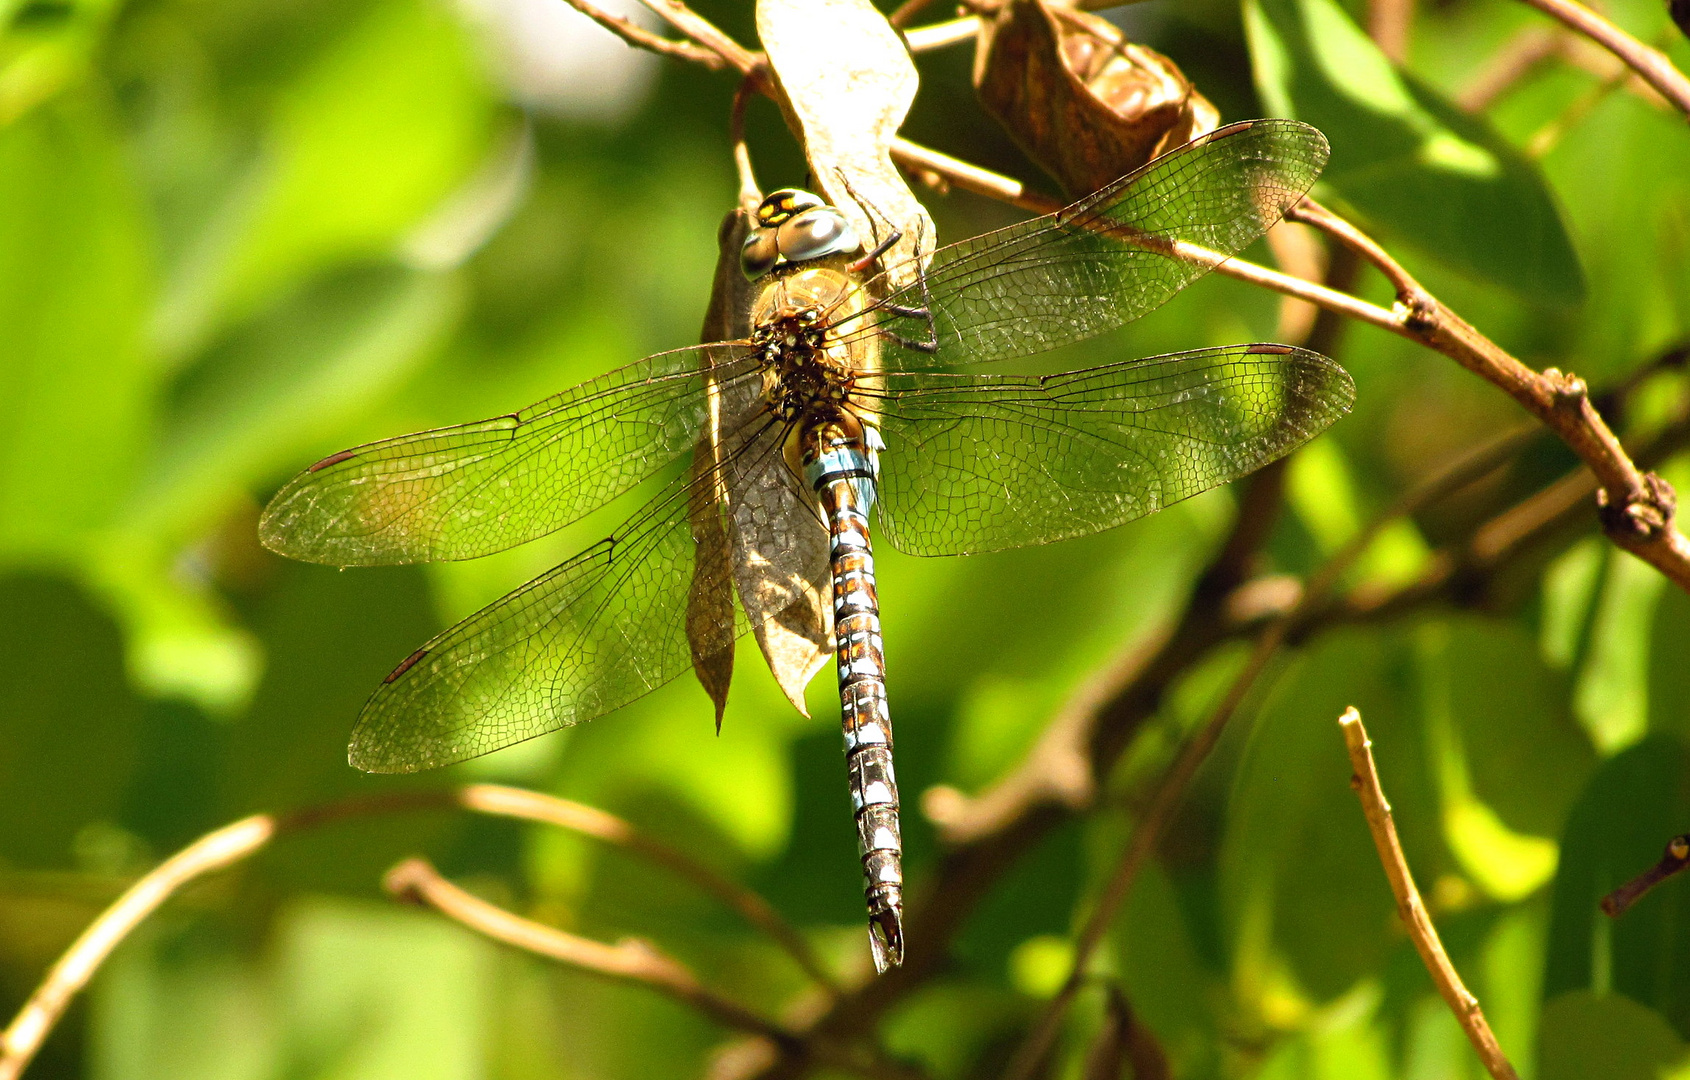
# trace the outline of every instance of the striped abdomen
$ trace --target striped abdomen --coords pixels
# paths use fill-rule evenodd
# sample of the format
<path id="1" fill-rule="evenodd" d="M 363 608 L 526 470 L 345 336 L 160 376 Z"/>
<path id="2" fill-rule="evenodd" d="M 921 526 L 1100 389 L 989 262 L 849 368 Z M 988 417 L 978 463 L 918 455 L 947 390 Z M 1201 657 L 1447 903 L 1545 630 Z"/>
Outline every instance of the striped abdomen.
<path id="1" fill-rule="evenodd" d="M 852 803 L 855 814 L 874 961 L 878 972 L 903 961 L 901 845 L 898 814 L 899 803 L 892 759 L 892 733 L 887 706 L 884 659 L 868 519 L 876 494 L 878 437 L 844 411 L 809 421 L 801 432 L 801 457 L 805 478 L 815 492 L 829 525 L 836 657 L 842 705 L 842 724 Z"/>

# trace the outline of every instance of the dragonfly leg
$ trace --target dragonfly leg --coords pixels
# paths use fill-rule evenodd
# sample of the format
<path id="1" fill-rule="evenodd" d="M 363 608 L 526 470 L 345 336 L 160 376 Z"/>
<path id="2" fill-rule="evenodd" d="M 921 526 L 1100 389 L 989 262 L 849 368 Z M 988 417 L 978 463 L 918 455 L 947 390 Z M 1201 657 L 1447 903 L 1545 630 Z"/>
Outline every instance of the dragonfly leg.
<path id="1" fill-rule="evenodd" d="M 876 263 L 882 256 L 899 242 L 903 236 L 902 231 L 894 227 L 887 237 L 877 243 L 875 247 L 861 258 L 853 262 L 847 266 L 847 272 L 854 275 L 863 273 Z"/>

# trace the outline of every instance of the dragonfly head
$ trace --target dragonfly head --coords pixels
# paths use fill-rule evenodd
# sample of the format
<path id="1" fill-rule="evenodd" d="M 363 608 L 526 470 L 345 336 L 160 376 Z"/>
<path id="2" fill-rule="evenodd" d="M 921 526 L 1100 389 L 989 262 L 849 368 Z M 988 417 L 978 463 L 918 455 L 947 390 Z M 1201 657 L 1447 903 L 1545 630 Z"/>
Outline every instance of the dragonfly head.
<path id="1" fill-rule="evenodd" d="M 762 201 L 755 212 L 756 224 L 749 234 L 742 249 L 742 268 L 748 279 L 756 280 L 779 266 L 815 260 L 855 251 L 861 246 L 855 231 L 841 212 L 811 192 L 790 188 L 773 192 Z"/>

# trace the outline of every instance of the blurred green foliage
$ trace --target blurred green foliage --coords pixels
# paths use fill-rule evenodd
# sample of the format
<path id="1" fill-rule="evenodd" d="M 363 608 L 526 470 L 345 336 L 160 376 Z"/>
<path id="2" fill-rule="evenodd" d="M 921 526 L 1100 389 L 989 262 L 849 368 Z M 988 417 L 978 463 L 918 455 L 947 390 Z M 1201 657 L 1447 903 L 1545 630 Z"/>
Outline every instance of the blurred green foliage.
<path id="1" fill-rule="evenodd" d="M 817 680 L 805 720 L 745 654 L 720 738 L 705 696 L 684 680 L 611 718 L 440 774 L 397 780 L 353 773 L 344 738 L 366 692 L 425 637 L 603 533 L 613 516 L 476 564 L 342 572 L 282 563 L 255 544 L 256 510 L 287 475 L 323 454 L 371 438 L 497 414 L 696 334 L 733 179 L 726 141 L 728 79 L 631 52 L 553 0 L 0 0 L 0 1005 L 9 1015 L 58 952 L 138 871 L 241 813 L 475 777 L 524 783 L 611 809 L 747 881 L 843 965 L 865 946 L 830 679 Z M 1351 703 L 1364 711 L 1410 859 L 1460 966 L 1526 1078 L 1657 1078 L 1690 1070 L 1690 879 L 1670 882 L 1613 922 L 1594 904 L 1690 826 L 1690 600 L 1589 534 L 1535 551 L 1476 612 L 1441 605 L 1316 636 L 1283 655 L 1236 720 L 1116 925 L 1102 960 L 1185 1079 L 1460 1080 L 1481 1072 L 1401 931 L 1352 792 L 1335 717 Z M 775 948 L 688 886 L 566 834 L 437 814 L 372 818 L 289 838 L 243 867 L 191 889 L 117 952 L 29 1074 L 107 1080 L 693 1076 L 724 1034 L 679 1005 L 518 956 L 379 896 L 381 871 L 417 851 L 484 896 L 593 937 L 651 936 L 724 993 L 777 1013 L 804 984 Z M 1170 53 L 1232 120 L 1273 111 L 1321 125 L 1335 147 L 1324 196 L 1378 232 L 1443 300 L 1525 360 L 1614 386 L 1690 336 L 1690 144 L 1681 117 L 1565 59 L 1541 64 L 1478 116 L 1453 105 L 1536 14 L 1512 0 L 1447 0 L 1418 14 L 1406 68 L 1393 68 L 1358 29 L 1366 12 L 1337 0 L 1204 0 L 1134 7 L 1119 16 L 1135 36 Z M 930 874 L 938 848 L 915 803 L 932 784 L 978 791 L 1013 767 L 1087 675 L 1178 613 L 1234 512 L 1220 491 L 1101 537 L 971 560 L 880 559 L 912 881 Z M 991 1076 L 1071 957 L 1071 935 L 1179 735 L 1206 718 L 1242 656 L 1222 648 L 1173 685 L 1099 809 L 1021 858 L 960 934 L 952 967 L 890 1012 L 884 1044 L 942 1077 Z M 1295 459 L 1265 572 L 1307 573 L 1413 482 L 1520 417 L 1503 396 L 1437 357 L 1377 331 L 1352 327 L 1334 349 L 1360 387 L 1356 413 Z M 1573 467 L 1570 454 L 1544 439 L 1509 470 L 1384 531 L 1350 583 L 1383 587 L 1413 579 L 1438 547 Z M 1276 335 L 1277 297 L 1211 278 L 1138 325 L 1071 353 L 1077 364 Z M 1036 182 L 1039 175 L 971 103 L 965 48 L 929 56 L 910 136 Z M 1646 436 L 1686 408 L 1681 369 L 1650 373 L 1615 423 Z M 758 103 L 750 130 L 766 183 L 803 183 L 803 164 L 773 109 Z M 1690 49 L 1654 0 L 1614 0 L 1611 17 L 1690 67 Z M 946 240 L 1008 220 L 1005 209 L 960 195 L 933 201 Z M 1075 1076 L 1104 1010 L 1099 992 L 1075 1011 L 1058 1075 Z M 751 42 L 750 6 L 720 0 L 700 10 Z"/>

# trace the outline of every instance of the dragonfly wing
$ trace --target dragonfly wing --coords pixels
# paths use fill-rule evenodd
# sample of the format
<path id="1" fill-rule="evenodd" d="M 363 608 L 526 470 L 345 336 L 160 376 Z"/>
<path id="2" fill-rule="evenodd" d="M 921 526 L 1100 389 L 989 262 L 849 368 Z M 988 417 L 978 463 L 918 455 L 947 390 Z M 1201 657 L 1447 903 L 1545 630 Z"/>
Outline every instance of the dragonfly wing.
<path id="1" fill-rule="evenodd" d="M 365 705 L 350 741 L 351 764 L 370 772 L 411 772 L 461 761 L 558 729 L 588 721 L 643 696 L 689 669 L 693 659 L 689 639 L 718 644 L 746 628 L 732 607 L 688 605 L 695 577 L 694 498 L 716 479 L 705 469 L 702 477 L 692 471 L 672 482 L 615 534 L 438 635 L 397 667 Z M 700 618 L 713 619 L 718 625 L 700 627 Z"/>
<path id="2" fill-rule="evenodd" d="M 1108 529 L 1247 474 L 1311 439 L 1350 409 L 1354 384 L 1339 365 L 1320 354 L 1280 345 L 1239 345 L 1143 359 L 1043 378 L 914 372 L 886 377 L 885 399 L 877 403 L 885 442 L 877 529 L 896 547 L 917 555 L 965 554 L 1054 541 Z"/>
<path id="3" fill-rule="evenodd" d="M 921 283 L 900 288 L 866 317 L 860 333 L 890 332 L 881 361 L 888 370 L 920 370 L 1023 356 L 1081 340 L 1129 322 L 1155 309 L 1222 260 L 1238 253 L 1273 226 L 1310 188 L 1328 160 L 1328 143 L 1316 128 L 1291 120 L 1256 120 L 1227 126 L 1165 155 L 1064 210 L 942 248 L 934 256 Z M 925 352 L 897 343 L 928 341 L 930 332 L 938 337 L 936 352 Z M 1193 246 L 1211 254 L 1189 259 Z"/>
<path id="4" fill-rule="evenodd" d="M 273 498 L 260 523 L 260 539 L 273 550 L 296 559 L 342 566 L 374 565 L 474 558 L 516 546 L 567 525 L 635 486 L 694 445 L 705 411 L 704 367 L 713 366 L 718 380 L 741 379 L 756 367 L 743 345 L 718 343 L 658 354 L 570 389 L 514 414 L 383 440 L 330 456 L 294 478 Z"/>

